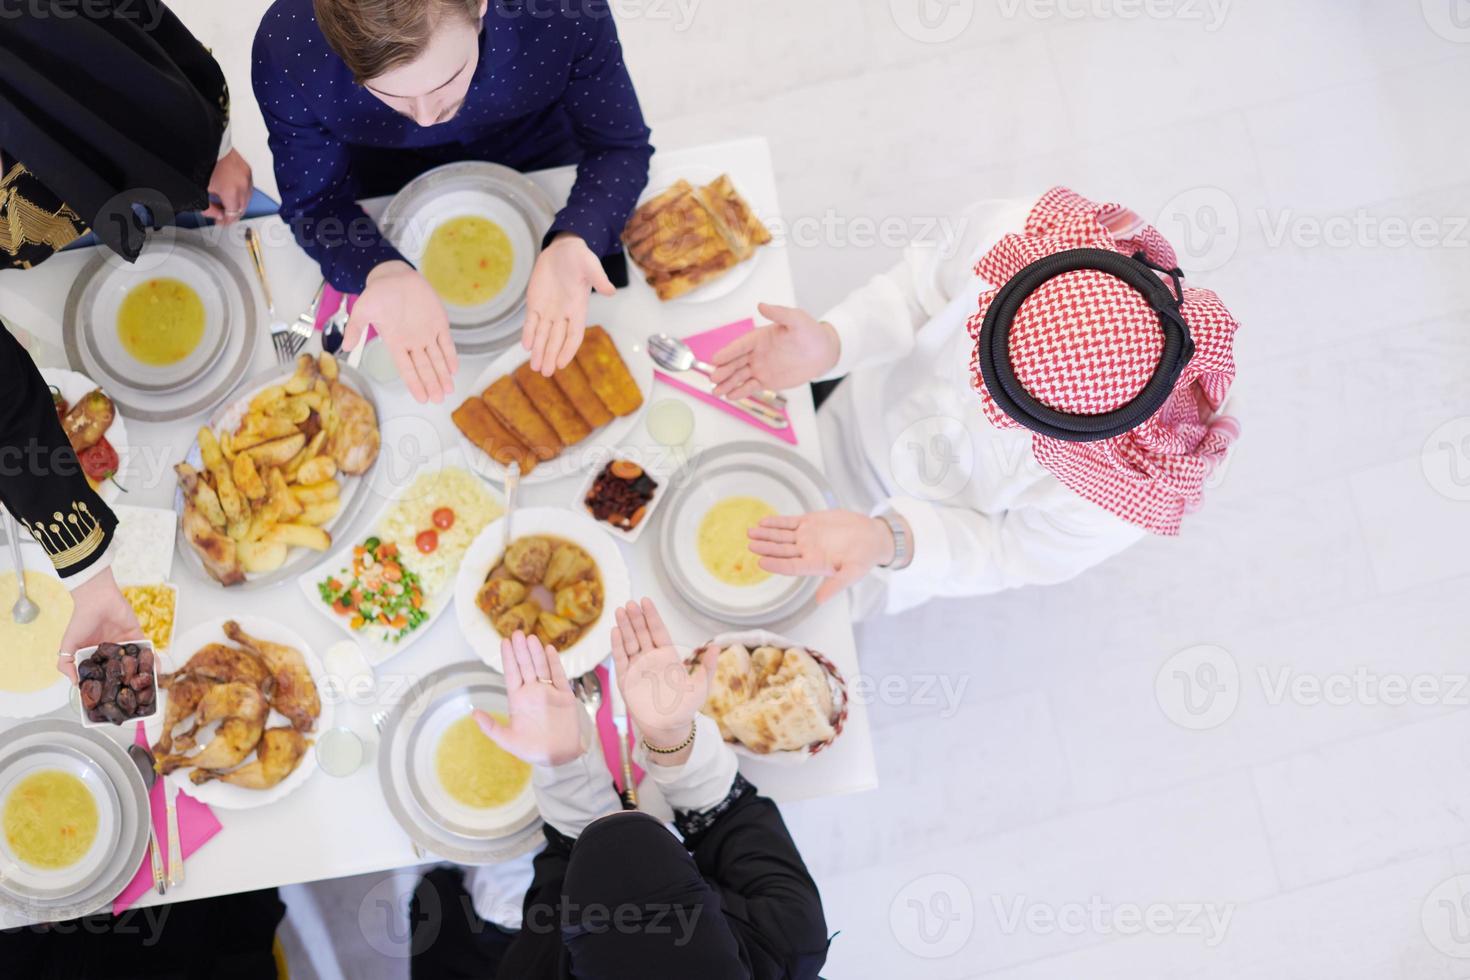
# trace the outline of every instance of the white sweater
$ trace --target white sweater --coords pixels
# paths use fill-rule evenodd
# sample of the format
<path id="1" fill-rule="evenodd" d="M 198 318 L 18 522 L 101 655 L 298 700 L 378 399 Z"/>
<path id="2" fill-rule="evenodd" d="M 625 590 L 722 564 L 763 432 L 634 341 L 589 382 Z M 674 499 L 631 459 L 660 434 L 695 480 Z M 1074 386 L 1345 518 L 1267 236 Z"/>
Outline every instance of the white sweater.
<path id="1" fill-rule="evenodd" d="M 875 514 L 892 508 L 913 527 L 914 562 L 901 571 L 876 570 L 853 589 L 853 607 L 857 618 L 916 607 L 931 598 L 979 595 L 1031 584 L 1049 584 L 1068 580 L 1138 541 L 1146 532 L 1077 495 L 1037 463 L 1031 450 L 1032 434 L 1026 429 L 997 430 L 987 419 L 969 377 L 973 345 L 966 326 L 988 284 L 973 271 L 976 263 L 1004 234 L 1022 231 L 1034 199 L 981 201 L 959 214 L 953 241 L 911 244 L 900 264 L 858 289 L 823 317 L 841 337 L 841 357 L 829 377 L 849 376 L 818 414 L 827 473 L 845 506 Z"/>

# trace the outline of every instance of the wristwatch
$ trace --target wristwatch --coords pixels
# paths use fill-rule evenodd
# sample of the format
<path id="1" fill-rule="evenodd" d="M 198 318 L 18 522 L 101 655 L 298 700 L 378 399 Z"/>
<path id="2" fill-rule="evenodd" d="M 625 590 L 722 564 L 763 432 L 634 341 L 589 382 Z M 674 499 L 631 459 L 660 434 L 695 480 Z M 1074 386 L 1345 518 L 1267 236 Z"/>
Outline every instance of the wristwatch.
<path id="1" fill-rule="evenodd" d="M 876 516 L 889 527 L 894 539 L 894 556 L 892 561 L 879 567 L 897 571 L 906 568 L 913 560 L 912 544 L 906 523 L 891 509 Z"/>

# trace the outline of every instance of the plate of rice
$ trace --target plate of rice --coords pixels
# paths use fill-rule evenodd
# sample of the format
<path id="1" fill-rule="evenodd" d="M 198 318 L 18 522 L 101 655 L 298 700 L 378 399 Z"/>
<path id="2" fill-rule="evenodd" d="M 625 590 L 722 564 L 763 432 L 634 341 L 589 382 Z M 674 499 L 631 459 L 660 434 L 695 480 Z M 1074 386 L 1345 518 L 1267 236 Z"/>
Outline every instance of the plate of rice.
<path id="1" fill-rule="evenodd" d="M 361 645 L 370 664 L 377 666 L 411 646 L 454 598 L 457 569 L 478 534 L 504 513 L 501 497 L 474 473 L 463 450 L 451 449 L 416 471 L 416 477 L 384 507 L 367 535 L 297 581 L 313 606 Z"/>

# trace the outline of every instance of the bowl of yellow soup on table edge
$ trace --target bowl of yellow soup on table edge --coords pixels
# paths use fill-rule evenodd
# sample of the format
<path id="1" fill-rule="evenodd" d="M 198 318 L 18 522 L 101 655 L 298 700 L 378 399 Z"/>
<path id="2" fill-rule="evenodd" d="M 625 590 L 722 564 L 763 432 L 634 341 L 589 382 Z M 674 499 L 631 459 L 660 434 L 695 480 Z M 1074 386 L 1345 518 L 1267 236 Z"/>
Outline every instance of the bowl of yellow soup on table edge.
<path id="1" fill-rule="evenodd" d="M 107 861 L 120 833 L 116 793 L 91 761 L 58 746 L 14 759 L 0 773 L 0 871 L 17 884 L 40 893 L 62 893 L 83 883 Z"/>

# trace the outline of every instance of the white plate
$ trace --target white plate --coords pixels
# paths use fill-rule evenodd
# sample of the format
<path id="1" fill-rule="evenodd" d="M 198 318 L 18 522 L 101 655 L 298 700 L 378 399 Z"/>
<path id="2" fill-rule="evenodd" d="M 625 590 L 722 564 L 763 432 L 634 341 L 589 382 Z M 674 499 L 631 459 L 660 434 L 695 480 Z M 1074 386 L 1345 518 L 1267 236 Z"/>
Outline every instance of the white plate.
<path id="1" fill-rule="evenodd" d="M 487 690 L 461 691 L 438 703 L 410 735 L 407 777 L 410 792 L 423 812 L 445 831 L 471 839 L 491 839 L 503 837 L 522 827 L 538 808 L 530 778 L 518 796 L 507 804 L 491 808 L 474 808 L 453 798 L 438 777 L 437 752 L 441 738 L 450 725 L 471 714 L 474 709 L 505 715 L 509 709 L 504 694 Z"/>
<path id="2" fill-rule="evenodd" d="M 353 527 L 363 507 L 372 499 L 371 484 L 385 450 L 380 446 L 379 455 L 367 472 L 359 476 L 336 475 L 340 489 L 340 508 L 338 514 L 323 527 L 335 542 Z M 211 416 L 209 424 L 216 434 L 237 431 L 248 409 L 250 400 L 264 389 L 284 382 L 294 374 L 294 367 L 275 368 L 255 378 L 235 397 Z M 326 554 L 303 548 L 290 548 L 285 565 L 269 573 L 247 573 L 245 583 L 229 587 L 229 592 L 268 588 L 315 568 L 326 559 Z M 217 588 L 226 588 L 209 575 L 182 527 L 184 500 L 182 489 L 175 485 L 172 505 L 178 519 L 177 550 L 196 577 Z M 361 373 L 339 361 L 340 378 L 373 406 L 381 436 L 384 420 L 371 385 Z M 203 473 L 202 455 L 196 438 L 189 448 L 183 461 Z"/>
<path id="3" fill-rule="evenodd" d="M 513 515 L 513 538 L 541 535 L 563 538 L 585 549 L 596 563 L 605 590 L 602 614 L 573 646 L 559 652 L 568 678 L 589 672 L 609 655 L 611 630 L 614 624 L 614 610 L 631 600 L 631 585 L 620 547 L 585 513 L 546 507 L 540 508 L 518 508 Z M 476 597 L 487 576 L 501 561 L 504 517 L 487 527 L 470 547 L 461 566 L 455 593 L 456 613 L 462 634 L 483 662 L 502 675 L 501 637 L 476 604 Z"/>
<path id="4" fill-rule="evenodd" d="M 28 776 L 40 771 L 59 770 L 79 779 L 90 793 L 97 808 L 98 824 L 93 843 L 77 863 L 62 869 L 47 869 L 28 864 L 14 853 L 4 835 L 0 833 L 0 874 L 14 884 L 34 893 L 61 896 L 69 894 L 99 873 L 117 846 L 120 832 L 120 802 L 112 784 L 91 761 L 77 752 L 59 748 L 48 748 L 25 754 L 0 767 L 0 813 L 4 812 L 17 785 Z"/>
<path id="5" fill-rule="evenodd" d="M 770 244 L 756 247 L 754 255 L 715 278 L 706 282 L 687 293 L 666 302 L 670 304 L 696 304 L 712 302 L 732 294 L 746 283 L 754 273 Z M 638 201 L 639 207 L 673 187 L 681 178 L 697 188 L 713 182 L 729 171 L 701 166 L 685 166 L 667 171 L 658 168 L 656 156 L 648 187 Z M 647 285 L 646 276 L 629 254 L 628 262 L 637 272 L 636 279 L 653 295 L 653 288 Z M 730 174 L 733 183 L 752 209 L 760 217 L 753 201 L 743 193 L 740 182 L 734 174 Z"/>
<path id="6" fill-rule="evenodd" d="M 444 302 L 451 324 L 456 327 L 470 327 L 504 316 L 524 297 L 535 261 L 539 253 L 539 241 L 521 212 L 501 197 L 481 188 L 465 188 L 450 191 L 425 201 L 421 207 L 407 219 L 400 236 L 398 247 L 415 266 L 421 268 L 426 248 L 435 231 L 444 223 L 457 218 L 473 216 L 487 219 L 502 229 L 510 240 L 513 253 L 513 265 L 507 284 L 486 302 L 472 307 L 459 306 Z"/>
<path id="7" fill-rule="evenodd" d="M 293 647 L 301 653 L 316 685 L 321 702 L 321 712 L 312 731 L 304 734 L 312 740 L 333 727 L 334 706 L 330 697 L 326 671 L 321 661 L 304 639 L 276 619 L 242 615 L 216 619 L 193 628 L 177 639 L 169 653 L 158 655 L 156 663 L 159 674 L 171 673 L 181 668 L 201 648 L 212 643 L 234 645 L 224 633 L 223 624 L 232 618 L 247 633 L 260 639 Z M 315 772 L 317 764 L 314 750 L 308 749 L 295 770 L 284 780 L 268 790 L 257 791 L 214 780 L 196 786 L 189 778 L 190 768 L 177 770 L 166 777 L 183 792 L 212 807 L 230 810 L 252 809 L 269 805 L 293 792 Z M 145 721 L 145 730 L 150 746 L 158 743 L 167 709 L 167 691 L 159 686 L 157 714 Z M 265 728 L 286 727 L 290 722 L 272 708 Z M 215 726 L 210 725 L 197 734 L 199 746 L 206 744 Z M 243 764 L 253 761 L 253 753 Z"/>
<path id="8" fill-rule="evenodd" d="M 96 491 L 105 503 L 112 504 L 121 493 L 120 487 L 128 487 L 128 468 L 131 457 L 131 449 L 126 426 L 119 407 L 115 405 L 116 412 L 113 423 L 105 433 L 106 438 L 116 451 L 119 459 L 118 473 L 113 480 L 105 481 Z M 47 384 L 56 388 L 69 405 L 73 405 L 87 394 L 101 387 L 105 394 L 106 390 L 81 373 L 59 368 L 43 368 L 40 373 Z"/>
<path id="9" fill-rule="evenodd" d="M 55 680 L 47 687 L 39 691 L 17 693 L 0 690 L 0 718 L 15 719 L 27 719 L 49 714 L 67 705 L 72 686 L 66 676 L 57 671 Z M 57 577 L 51 562 L 41 547 L 33 541 L 25 531 L 21 530 L 23 561 L 28 572 L 53 578 Z M 12 572 L 8 543 L 0 556 L 0 568 L 5 572 Z"/>
<path id="10" fill-rule="evenodd" d="M 220 259 L 208 250 L 174 249 L 148 269 L 118 264 L 106 266 L 89 297 L 90 305 L 82 311 L 92 327 L 84 342 L 89 344 L 91 355 L 126 376 L 139 391 L 172 392 L 200 379 L 215 365 L 223 351 L 231 301 L 227 274 Z M 181 361 L 167 366 L 149 365 L 133 357 L 123 346 L 117 327 L 121 305 L 133 291 L 147 282 L 163 278 L 181 281 L 199 297 L 204 308 L 205 324 L 201 338 L 193 351 Z"/>
<path id="11" fill-rule="evenodd" d="M 569 505 L 591 516 L 591 512 L 586 503 L 586 498 L 600 475 L 613 460 L 627 460 L 638 464 L 657 484 L 644 517 L 637 526 L 630 530 L 593 518 L 597 525 L 618 540 L 631 544 L 635 543 L 653 522 L 655 511 L 667 495 L 669 478 L 687 461 L 661 447 L 653 450 L 631 449 L 616 452 L 609 449 L 608 458 L 589 469 L 575 496 L 569 501 Z"/>
<path id="12" fill-rule="evenodd" d="M 207 245 L 203 233 L 169 229 L 151 237 L 135 265 L 128 265 L 106 248 L 98 248 L 68 293 L 63 319 L 63 341 L 70 366 L 103 382 L 124 416 L 141 421 L 162 422 L 197 416 L 218 403 L 243 379 L 253 361 L 261 331 L 255 298 L 238 255 Z M 149 278 L 172 276 L 181 268 L 206 272 L 213 283 L 201 293 L 219 297 L 219 351 L 199 374 L 160 391 L 153 375 L 132 370 L 137 363 L 129 356 L 117 361 L 102 353 L 100 338 L 110 335 L 116 341 L 115 305 L 111 320 L 98 311 L 106 296 Z M 208 335 L 199 347 L 208 349 Z"/>
<path id="13" fill-rule="evenodd" d="M 297 578 L 298 585 L 312 607 L 332 622 L 337 629 L 362 646 L 368 664 L 375 667 L 406 650 L 425 635 L 454 597 L 455 581 L 451 578 L 438 593 L 426 596 L 426 607 L 430 617 L 415 631 L 396 643 L 382 638 L 374 632 L 351 630 L 348 619 L 337 614 L 321 599 L 318 584 L 330 576 L 339 575 L 350 567 L 353 549 L 368 537 L 375 534 L 388 514 L 402 499 L 401 495 L 388 501 L 374 517 L 370 528 L 338 551 L 327 561 Z M 475 473 L 465 452 L 457 447 L 445 451 L 415 471 L 414 480 L 418 479 L 423 473 L 437 471 L 449 467 L 458 467 L 470 473 Z M 504 502 L 499 493 L 487 487 L 486 492 L 503 512 Z"/>
<path id="14" fill-rule="evenodd" d="M 521 481 L 523 485 L 541 484 L 582 473 L 592 465 L 600 466 L 616 455 L 617 448 L 638 423 L 647 409 L 653 389 L 655 367 L 639 334 L 633 328 L 604 325 L 644 398 L 636 412 L 613 420 L 591 434 L 579 444 L 566 448 L 554 459 L 540 463 Z M 478 396 L 498 378 L 510 374 L 530 357 L 517 345 L 504 351 L 485 368 L 468 390 L 471 396 Z M 485 478 L 504 485 L 505 467 L 493 460 L 466 437 L 456 426 L 454 430 L 460 445 L 465 448 L 476 472 Z"/>

